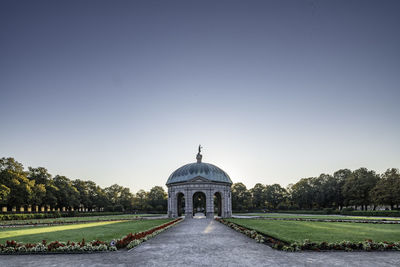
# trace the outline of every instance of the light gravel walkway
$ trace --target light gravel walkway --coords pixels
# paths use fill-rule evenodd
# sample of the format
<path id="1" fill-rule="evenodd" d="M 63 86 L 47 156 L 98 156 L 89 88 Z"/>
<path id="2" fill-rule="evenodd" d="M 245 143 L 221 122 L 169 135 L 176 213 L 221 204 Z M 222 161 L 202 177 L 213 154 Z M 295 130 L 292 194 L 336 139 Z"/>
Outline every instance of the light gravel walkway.
<path id="1" fill-rule="evenodd" d="M 264 244 L 260 244 L 249 238 L 213 220 L 205 219 L 188 219 L 148 241 L 129 251 L 124 251 L 105 253 L 69 255 L 36 255 L 0 256 L 0 266 L 135 266 L 167 266 L 171 267 L 180 266 L 280 266 L 400 266 L 400 252 L 311 252 L 291 253 L 274 250 Z"/>

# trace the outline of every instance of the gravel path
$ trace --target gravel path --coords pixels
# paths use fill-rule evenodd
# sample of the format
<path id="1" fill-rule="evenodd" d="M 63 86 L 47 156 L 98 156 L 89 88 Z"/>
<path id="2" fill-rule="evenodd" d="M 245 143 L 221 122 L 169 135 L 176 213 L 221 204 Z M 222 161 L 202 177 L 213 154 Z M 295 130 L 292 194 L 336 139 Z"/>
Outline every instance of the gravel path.
<path id="1" fill-rule="evenodd" d="M 311 252 L 291 253 L 274 250 L 264 244 L 260 244 L 249 238 L 213 220 L 205 219 L 188 219 L 148 241 L 129 251 L 122 251 L 106 253 L 67 255 L 24 255 L 10 256 L 4 255 L 0 256 L 0 266 L 126 266 L 236 266 L 370 266 L 400 266 L 400 252 Z"/>

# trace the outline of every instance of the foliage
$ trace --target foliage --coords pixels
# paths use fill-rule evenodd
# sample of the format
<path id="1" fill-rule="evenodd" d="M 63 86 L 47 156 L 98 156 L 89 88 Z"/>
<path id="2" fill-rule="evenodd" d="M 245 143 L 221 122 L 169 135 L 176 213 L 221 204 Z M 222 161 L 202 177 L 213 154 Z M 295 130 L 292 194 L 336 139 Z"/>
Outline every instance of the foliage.
<path id="1" fill-rule="evenodd" d="M 159 186 L 155 186 L 148 192 L 141 190 L 135 195 L 131 192 L 129 188 L 115 184 L 103 189 L 92 181 L 86 181 L 78 179 L 72 180 L 67 177 L 60 175 L 53 176 L 49 174 L 46 168 L 40 167 L 34 168 L 28 166 L 28 171 L 24 171 L 23 165 L 12 158 L 0 158 L 0 204 L 7 206 L 10 211 L 14 206 L 18 209 L 21 207 L 45 207 L 45 210 L 65 209 L 71 212 L 74 210 L 83 209 L 90 211 L 98 211 L 102 210 L 114 212 L 139 211 L 156 212 L 166 212 L 167 208 L 167 195 L 163 188 Z M 26 219 L 33 218 L 38 218 L 53 217 L 54 214 L 35 217 L 21 217 Z"/>
<path id="2" fill-rule="evenodd" d="M 232 189 L 232 206 L 234 211 L 274 211 L 278 210 L 283 211 L 305 213 L 297 210 L 304 210 L 308 213 L 315 214 L 351 214 L 345 206 L 352 206 L 361 208 L 362 210 L 373 209 L 378 205 L 386 205 L 393 209 L 397 206 L 399 209 L 400 201 L 400 173 L 398 169 L 389 169 L 381 175 L 377 175 L 374 171 L 364 168 L 360 168 L 353 171 L 346 169 L 341 169 L 337 171 L 332 175 L 328 174 L 322 174 L 317 177 L 302 178 L 297 183 L 291 184 L 285 189 L 278 184 L 268 185 L 256 184 L 252 189 L 247 189 L 244 184 L 240 183 L 233 184 Z M 369 214 L 376 214 L 372 212 Z"/>
<path id="3" fill-rule="evenodd" d="M 251 193 L 247 190 L 246 186 L 242 183 L 236 183 L 231 186 L 232 197 L 232 206 L 233 210 L 242 211 L 250 210 L 252 205 Z"/>
<path id="4" fill-rule="evenodd" d="M 376 175 L 374 171 L 369 171 L 365 168 L 361 168 L 354 171 L 348 178 L 345 182 L 343 186 L 343 194 L 347 203 L 351 205 L 361 205 L 362 209 L 366 209 L 366 206 L 372 203 L 371 193 L 373 189 L 376 185 L 379 179 L 378 175 Z"/>
<path id="5" fill-rule="evenodd" d="M 54 241 L 48 244 L 44 240 L 40 243 L 20 243 L 13 241 L 7 241 L 5 245 L 0 244 L 0 254 L 26 253 L 31 253 L 29 254 L 38 253 L 44 253 L 48 252 L 55 253 L 53 252 L 64 253 L 86 253 L 100 251 L 113 251 L 117 250 L 116 247 L 102 241 L 96 240 L 90 242 L 86 242 L 83 240 L 80 242 L 64 242 Z"/>
<path id="6" fill-rule="evenodd" d="M 389 169 L 381 175 L 365 168 L 360 168 L 356 170 L 341 169 L 331 174 L 322 174 L 317 177 L 302 178 L 297 182 L 284 188 L 278 184 L 266 185 L 258 183 L 252 188 L 248 189 L 243 183 L 236 183 L 232 185 L 232 207 L 234 211 L 255 211 L 298 210 L 315 211 L 315 214 L 347 214 L 352 215 L 345 207 L 350 206 L 364 210 L 373 209 L 378 205 L 386 205 L 392 209 L 399 208 L 400 202 L 400 173 L 398 169 Z M 28 171 L 24 171 L 23 165 L 12 158 L 0 158 L 0 204 L 7 206 L 9 211 L 12 207 L 45 206 L 46 210 L 65 209 L 69 211 L 82 209 L 90 211 L 128 212 L 136 211 L 149 212 L 167 212 L 167 194 L 161 186 L 155 186 L 148 192 L 140 190 L 135 194 L 128 188 L 115 184 L 108 187 L 102 188 L 92 181 L 73 180 L 61 175 L 52 176 L 44 167 L 33 168 L 29 166 Z"/>

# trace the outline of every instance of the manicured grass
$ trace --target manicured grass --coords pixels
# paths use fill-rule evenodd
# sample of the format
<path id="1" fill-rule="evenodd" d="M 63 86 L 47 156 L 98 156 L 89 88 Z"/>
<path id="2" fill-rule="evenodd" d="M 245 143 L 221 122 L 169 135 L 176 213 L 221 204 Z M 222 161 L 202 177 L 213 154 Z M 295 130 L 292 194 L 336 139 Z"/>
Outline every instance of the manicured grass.
<path id="1" fill-rule="evenodd" d="M 0 243 L 5 243 L 6 240 L 13 240 L 26 243 L 35 243 L 43 241 L 41 240 L 54 241 L 56 240 L 61 241 L 81 241 L 83 237 L 87 241 L 95 240 L 98 239 L 104 241 L 110 241 L 114 239 L 118 239 L 132 232 L 132 233 L 144 231 L 165 223 L 171 221 L 170 219 L 156 219 L 152 220 L 119 221 L 85 223 L 79 224 L 55 226 L 33 227 L 35 226 L 14 228 L 6 228 L 0 229 Z"/>
<path id="2" fill-rule="evenodd" d="M 296 241 L 302 241 L 306 239 L 316 242 L 336 242 L 345 240 L 354 242 L 363 241 L 370 239 L 377 242 L 387 241 L 390 242 L 396 242 L 400 241 L 400 225 L 394 224 L 389 225 L 383 224 L 350 223 L 344 222 L 315 222 L 293 221 L 283 221 L 256 219 L 236 219 L 232 218 L 227 220 L 243 226 L 247 228 L 256 230 L 267 235 L 290 243 Z"/>
<path id="3" fill-rule="evenodd" d="M 8 225 L 29 224 L 35 224 L 58 222 L 72 222 L 91 221 L 114 220 L 135 219 L 135 218 L 144 217 L 150 217 L 161 216 L 158 214 L 123 214 L 119 215 L 96 216 L 84 217 L 66 217 L 54 218 L 38 219 L 16 220 L 7 220 L 1 221 L 0 219 L 0 225 Z"/>
<path id="4" fill-rule="evenodd" d="M 347 220 L 387 220 L 400 221 L 400 218 L 388 217 L 376 217 L 354 216 L 344 216 L 336 215 L 338 216 L 330 215 L 315 215 L 293 214 L 271 213 L 239 213 L 233 215 L 252 216 L 260 216 L 270 218 L 286 218 L 293 219 L 297 218 L 310 219 L 326 219 Z"/>

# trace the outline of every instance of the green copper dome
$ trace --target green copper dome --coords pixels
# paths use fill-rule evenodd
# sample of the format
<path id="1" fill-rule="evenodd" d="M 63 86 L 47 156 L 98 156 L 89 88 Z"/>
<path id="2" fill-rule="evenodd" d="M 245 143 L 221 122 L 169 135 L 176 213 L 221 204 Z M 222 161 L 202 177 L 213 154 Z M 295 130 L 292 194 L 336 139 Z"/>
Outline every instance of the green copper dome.
<path id="1" fill-rule="evenodd" d="M 201 162 L 201 157 L 197 163 L 191 163 L 183 166 L 179 168 L 170 175 L 167 181 L 166 185 L 177 183 L 186 182 L 196 177 L 201 177 L 211 181 L 216 182 L 226 183 L 233 184 L 228 174 L 218 167 L 212 164 L 206 163 Z"/>
<path id="2" fill-rule="evenodd" d="M 192 180 L 193 178 L 200 177 L 208 180 L 214 182 L 233 184 L 228 174 L 218 167 L 212 164 L 202 162 L 201 147 L 199 144 L 198 153 L 196 156 L 197 162 L 188 164 L 183 166 L 179 168 L 171 174 L 167 181 L 166 185 L 177 183 L 186 182 Z"/>

